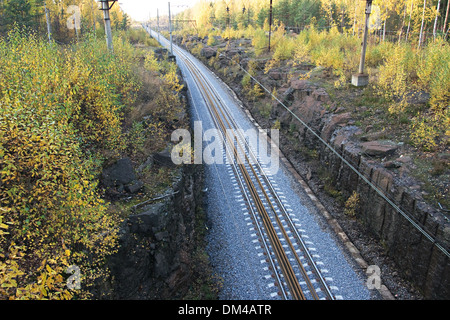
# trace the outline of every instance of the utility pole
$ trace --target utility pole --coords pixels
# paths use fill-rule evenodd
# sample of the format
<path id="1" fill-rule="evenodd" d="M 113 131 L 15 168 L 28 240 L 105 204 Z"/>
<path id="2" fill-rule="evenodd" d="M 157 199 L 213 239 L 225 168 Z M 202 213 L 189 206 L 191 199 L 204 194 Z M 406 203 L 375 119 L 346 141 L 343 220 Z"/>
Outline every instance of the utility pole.
<path id="1" fill-rule="evenodd" d="M 157 25 L 158 39 L 158 43 L 160 43 L 160 32 L 159 17 L 159 9 L 157 9 Z"/>
<path id="2" fill-rule="evenodd" d="M 94 37 L 96 37 L 96 23 L 95 19 L 96 21 L 95 16 L 94 7 L 93 3 L 95 2 L 91 2 L 92 19 L 93 27 Z"/>
<path id="3" fill-rule="evenodd" d="M 173 43 L 172 32 L 171 19 L 170 2 L 168 2 L 169 18 L 169 25 L 170 41 L 170 50 L 172 57 L 173 55 Z"/>
<path id="4" fill-rule="evenodd" d="M 271 49 L 271 37 L 272 21 L 272 13 L 273 15 L 272 8 L 272 0 L 270 0 L 270 4 L 269 19 L 269 43 L 268 50 L 270 53 Z"/>
<path id="5" fill-rule="evenodd" d="M 79 35 L 78 30 L 80 26 L 77 25 L 77 22 L 75 16 L 73 19 L 75 31 L 77 42 L 79 41 Z"/>
<path id="6" fill-rule="evenodd" d="M 368 34 L 369 21 L 370 13 L 371 15 L 372 0 L 364 0 L 366 1 L 365 18 L 365 24 L 363 41 L 359 67 L 358 74 L 352 75 L 352 84 L 355 86 L 366 86 L 368 83 L 368 74 L 364 74 L 364 68 L 366 51 Z"/>
<path id="7" fill-rule="evenodd" d="M 449 12 L 450 5 L 450 1 L 447 1 L 447 6 L 446 13 L 442 29 L 442 32 L 444 35 L 445 31 L 445 30 L 447 23 Z"/>
<path id="8" fill-rule="evenodd" d="M 99 0 L 102 4 L 102 6 L 101 10 L 103 11 L 105 24 L 105 30 L 107 46 L 110 51 L 113 51 L 112 35 L 111 28 L 111 23 L 110 18 L 109 11 L 112 7 L 116 1 L 117 0 L 112 0 L 112 4 L 109 7 L 109 3 L 111 0 Z"/>
<path id="9" fill-rule="evenodd" d="M 50 19 L 47 7 L 46 8 L 46 3 L 44 0 L 44 7 L 46 19 L 48 35 L 48 39 L 50 43 L 51 41 L 51 28 Z"/>

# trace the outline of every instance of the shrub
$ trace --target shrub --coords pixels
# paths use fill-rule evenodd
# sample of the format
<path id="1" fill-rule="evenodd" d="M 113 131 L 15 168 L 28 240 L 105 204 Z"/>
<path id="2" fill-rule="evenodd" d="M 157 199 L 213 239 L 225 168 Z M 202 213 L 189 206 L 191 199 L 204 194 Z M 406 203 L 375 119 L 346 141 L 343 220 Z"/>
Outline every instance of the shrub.
<path id="1" fill-rule="evenodd" d="M 107 213 L 108 207 L 97 191 L 97 177 L 102 164 L 102 155 L 119 153 L 124 148 L 121 129 L 121 114 L 125 106 L 135 101 L 139 84 L 132 67 L 137 58 L 131 46 L 115 38 L 115 54 L 109 53 L 103 40 L 91 38 L 70 48 L 63 49 L 16 28 L 10 32 L 7 39 L 0 39 L 0 150 L 0 283 L 0 298 L 25 299 L 45 298 L 54 299 L 71 299 L 75 293 L 80 298 L 87 297 L 89 288 L 98 278 L 107 276 L 104 264 L 105 258 L 114 251 L 117 244 L 116 228 L 119 221 Z M 80 268 L 83 286 L 82 290 L 74 291 L 67 288 L 65 271 L 69 265 L 76 265 Z"/>
<path id="2" fill-rule="evenodd" d="M 297 38 L 294 54 L 296 64 L 300 64 L 304 62 L 310 63 L 330 69 L 339 78 L 334 85 L 340 86 L 349 80 L 351 74 L 357 64 L 358 58 L 358 38 L 339 33 L 335 27 L 328 31 L 318 32 L 313 26 L 311 29 L 303 31 Z"/>
<path id="3" fill-rule="evenodd" d="M 391 102 L 389 109 L 390 113 L 397 114 L 404 112 L 407 104 L 406 101 L 406 94 L 413 89 L 411 80 L 415 71 L 415 66 L 417 61 L 413 52 L 409 45 L 401 45 L 394 48 L 391 55 L 387 58 L 385 64 L 380 67 L 378 85 L 379 94 L 382 95 Z"/>
<path id="4" fill-rule="evenodd" d="M 366 57 L 365 61 L 367 67 L 373 67 L 373 68 L 381 66 L 392 53 L 392 52 L 396 45 L 391 42 L 386 41 L 375 45 L 368 45 L 366 53 Z"/>
<path id="5" fill-rule="evenodd" d="M 425 47 L 419 56 L 419 61 L 417 69 L 419 88 L 430 93 L 430 105 L 433 110 L 439 112 L 448 108 L 450 99 L 450 48 L 449 44 L 440 38 Z"/>
<path id="6" fill-rule="evenodd" d="M 242 79 L 241 82 L 243 88 L 246 89 L 250 89 L 251 87 L 251 76 L 249 74 L 245 74 Z"/>
<path id="7" fill-rule="evenodd" d="M 411 131 L 410 138 L 412 142 L 415 146 L 420 148 L 426 151 L 432 151 L 436 148 L 437 144 L 437 139 L 439 136 L 439 126 L 438 121 L 425 118 L 421 117 L 417 117 L 413 119 L 411 127 Z"/>
<path id="8" fill-rule="evenodd" d="M 353 191 L 352 195 L 348 198 L 346 202 L 345 201 L 344 212 L 345 214 L 350 216 L 351 217 L 355 217 L 359 209 L 360 203 L 360 198 L 359 194 L 355 191 Z"/>
<path id="9" fill-rule="evenodd" d="M 266 35 L 265 31 L 261 29 L 257 29 L 253 35 L 252 44 L 255 49 L 255 53 L 257 57 L 263 54 L 268 48 L 268 38 Z"/>
<path id="10" fill-rule="evenodd" d="M 259 105 L 258 103 L 258 108 L 259 112 L 263 117 L 268 118 L 269 118 L 272 110 L 272 104 L 269 102 L 262 101 Z"/>
<path id="11" fill-rule="evenodd" d="M 295 50 L 295 40 L 292 38 L 283 38 L 283 40 L 282 40 L 278 43 L 274 52 L 273 58 L 277 60 L 286 60 L 292 58 Z"/>

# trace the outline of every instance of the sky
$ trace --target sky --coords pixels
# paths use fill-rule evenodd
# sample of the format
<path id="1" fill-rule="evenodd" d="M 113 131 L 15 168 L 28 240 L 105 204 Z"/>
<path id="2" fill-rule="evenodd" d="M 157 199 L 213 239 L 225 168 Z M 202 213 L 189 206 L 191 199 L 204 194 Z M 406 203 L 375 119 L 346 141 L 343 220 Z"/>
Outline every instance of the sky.
<path id="1" fill-rule="evenodd" d="M 149 17 L 155 18 L 157 14 L 157 10 L 159 9 L 159 15 L 163 16 L 168 14 L 168 5 L 169 1 L 165 0 L 119 0 L 119 2 L 121 9 L 135 20 L 140 21 L 144 21 L 149 19 Z M 192 6 L 196 3 L 196 0 L 170 0 L 171 10 L 171 14 L 174 14 L 184 10 Z"/>

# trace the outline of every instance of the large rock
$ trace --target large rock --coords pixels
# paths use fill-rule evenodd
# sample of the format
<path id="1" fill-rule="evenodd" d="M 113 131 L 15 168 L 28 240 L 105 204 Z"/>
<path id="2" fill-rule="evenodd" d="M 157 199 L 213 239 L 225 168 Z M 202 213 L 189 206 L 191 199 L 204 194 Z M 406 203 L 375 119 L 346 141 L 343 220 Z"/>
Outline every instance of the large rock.
<path id="1" fill-rule="evenodd" d="M 294 90 L 293 91 L 293 98 L 296 100 L 302 100 L 312 95 L 312 93 L 316 90 L 315 86 L 312 83 L 307 80 L 292 80 L 290 84 L 290 89 Z M 320 100 L 316 99 L 314 100 L 318 101 Z"/>
<path id="2" fill-rule="evenodd" d="M 165 226 L 166 221 L 164 219 L 165 215 L 164 215 L 166 207 L 164 203 L 158 203 L 148 206 L 144 212 L 138 214 L 132 215 L 128 218 L 128 223 L 129 231 L 133 233 L 148 236 L 153 236 L 157 231 L 162 230 Z"/>
<path id="3" fill-rule="evenodd" d="M 237 55 L 240 56 L 243 52 L 243 50 L 239 48 L 233 48 L 228 50 L 227 50 L 223 53 L 227 56 L 226 57 L 230 59 Z"/>
<path id="4" fill-rule="evenodd" d="M 349 113 L 342 113 L 344 114 L 340 114 L 332 116 L 329 122 L 325 124 L 325 125 L 322 131 L 321 136 L 325 141 L 329 141 L 330 140 L 332 135 L 337 128 L 338 126 L 347 124 L 348 122 L 351 118 L 351 114 Z"/>
<path id="5" fill-rule="evenodd" d="M 398 149 L 398 145 L 391 141 L 387 140 L 382 140 L 380 141 L 373 141 L 365 142 L 361 144 L 362 150 L 363 153 L 370 156 L 386 156 L 392 154 Z"/>
<path id="6" fill-rule="evenodd" d="M 285 76 L 285 74 L 281 71 L 278 69 L 271 69 L 268 74 L 271 79 L 276 80 L 282 80 Z"/>
<path id="7" fill-rule="evenodd" d="M 164 61 L 169 54 L 169 51 L 167 49 L 163 48 L 156 48 L 155 50 L 154 48 L 155 57 L 156 57 L 158 62 L 163 61 Z"/>
<path id="8" fill-rule="evenodd" d="M 200 53 L 202 57 L 206 57 L 204 58 L 209 59 L 216 56 L 217 52 L 213 48 L 209 47 L 205 47 L 203 48 L 202 48 Z"/>
<path id="9" fill-rule="evenodd" d="M 312 94 L 315 100 L 323 102 L 329 102 L 330 100 L 328 93 L 322 88 L 317 88 Z"/>
<path id="10" fill-rule="evenodd" d="M 292 80 L 290 86 L 292 88 L 295 90 L 305 90 L 310 88 L 311 87 L 311 83 L 307 80 Z"/>
<path id="11" fill-rule="evenodd" d="M 145 186 L 137 177 L 130 158 L 122 158 L 112 165 L 108 167 L 103 169 L 102 176 L 102 184 L 106 190 L 106 194 L 111 198 L 119 198 L 128 194 L 135 194 Z"/>
<path id="12" fill-rule="evenodd" d="M 167 148 L 160 152 L 154 153 L 153 156 L 154 163 L 161 166 L 165 166 L 171 168 L 175 167 L 176 166 L 173 161 L 171 157 L 171 150 L 172 150 L 171 146 L 168 146 Z"/>
<path id="13" fill-rule="evenodd" d="M 128 184 L 137 179 L 132 165 L 131 158 L 124 158 L 119 160 L 111 166 L 104 169 L 102 173 L 103 182 L 106 187 L 115 187 Z"/>
<path id="14" fill-rule="evenodd" d="M 108 264 L 111 271 L 112 282 L 108 298 L 114 300 L 124 299 L 141 300 L 156 299 L 161 300 L 182 298 L 197 279 L 193 274 L 194 255 L 198 247 L 196 229 L 196 214 L 202 205 L 202 192 L 203 174 L 200 166 L 185 166 L 171 188 L 165 191 L 168 196 L 164 198 L 159 202 L 147 204 L 138 212 L 129 216 L 123 223 L 120 230 L 120 245 L 117 252 L 109 258 Z"/>

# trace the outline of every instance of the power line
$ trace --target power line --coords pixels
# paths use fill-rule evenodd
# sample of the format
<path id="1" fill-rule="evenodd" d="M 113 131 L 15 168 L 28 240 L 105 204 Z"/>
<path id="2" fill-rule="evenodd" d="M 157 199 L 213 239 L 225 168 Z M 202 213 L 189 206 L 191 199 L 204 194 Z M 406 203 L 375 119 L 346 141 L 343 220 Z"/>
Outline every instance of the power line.
<path id="1" fill-rule="evenodd" d="M 237 65 L 248 75 L 264 90 L 271 96 L 290 113 L 309 131 L 322 143 L 338 157 L 353 171 L 374 190 L 388 203 L 419 231 L 423 235 L 430 241 L 441 251 L 448 257 L 450 258 L 450 254 L 443 246 L 439 244 L 435 238 L 431 235 L 411 217 L 406 213 L 391 200 L 376 186 L 360 172 L 347 160 L 341 155 L 329 144 L 318 134 L 291 110 L 281 101 L 268 89 L 262 84 L 244 68 L 239 64 Z M 229 59 L 222 54 L 219 55 Z"/>

